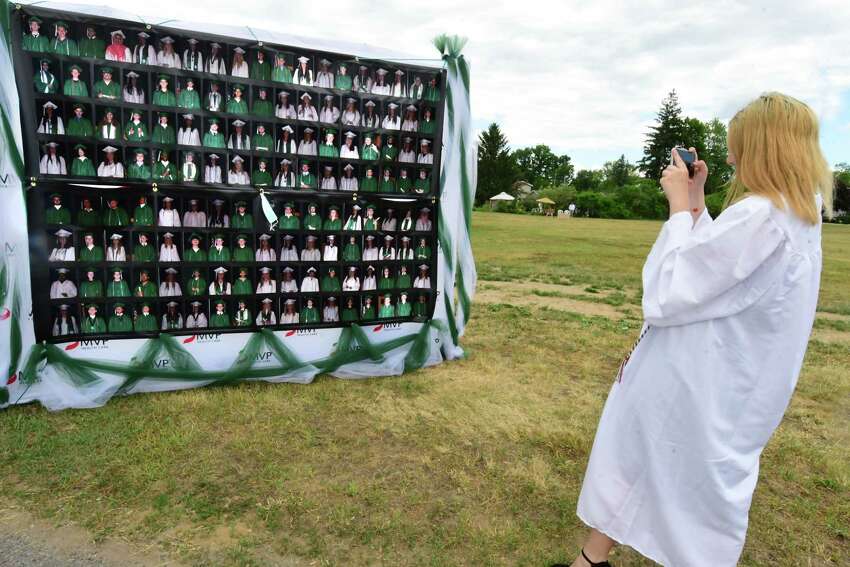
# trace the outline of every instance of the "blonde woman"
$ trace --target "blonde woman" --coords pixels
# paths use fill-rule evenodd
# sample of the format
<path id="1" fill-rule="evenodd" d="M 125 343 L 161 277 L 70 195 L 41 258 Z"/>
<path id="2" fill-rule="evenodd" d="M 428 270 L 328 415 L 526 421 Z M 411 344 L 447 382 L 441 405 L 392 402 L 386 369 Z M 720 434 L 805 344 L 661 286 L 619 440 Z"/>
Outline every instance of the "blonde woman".
<path id="1" fill-rule="evenodd" d="M 607 558 L 616 541 L 627 545 L 660 564 L 695 567 L 735 566 L 744 546 L 751 500 L 758 476 L 760 454 L 782 418 L 796 384 L 815 315 L 821 268 L 821 213 L 831 214 L 833 179 L 819 146 L 817 117 L 807 105 L 788 96 L 772 93 L 760 97 L 738 112 L 728 126 L 728 162 L 735 167 L 726 209 L 714 220 L 705 210 L 703 189 L 708 173 L 705 163 L 696 160 L 693 180 L 675 150 L 660 182 L 670 205 L 670 214 L 643 268 L 643 309 L 646 322 L 636 346 L 624 361 L 603 410 L 578 504 L 578 516 L 592 529 L 573 567 L 608 566 Z"/>

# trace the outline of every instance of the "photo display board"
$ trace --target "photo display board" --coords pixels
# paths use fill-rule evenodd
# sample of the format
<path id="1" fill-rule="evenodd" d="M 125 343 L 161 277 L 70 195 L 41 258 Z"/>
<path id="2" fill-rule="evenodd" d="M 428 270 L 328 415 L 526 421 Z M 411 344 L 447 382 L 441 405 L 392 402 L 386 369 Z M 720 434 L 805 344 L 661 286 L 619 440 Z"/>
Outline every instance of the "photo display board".
<path id="1" fill-rule="evenodd" d="M 20 99 L 26 172 L 31 184 L 26 194 L 35 338 L 50 342 L 155 336 L 161 333 L 243 333 L 263 328 L 291 330 L 430 320 L 435 306 L 445 70 L 386 61 L 146 25 L 131 21 L 88 17 L 34 6 L 13 12 L 12 52 Z"/>

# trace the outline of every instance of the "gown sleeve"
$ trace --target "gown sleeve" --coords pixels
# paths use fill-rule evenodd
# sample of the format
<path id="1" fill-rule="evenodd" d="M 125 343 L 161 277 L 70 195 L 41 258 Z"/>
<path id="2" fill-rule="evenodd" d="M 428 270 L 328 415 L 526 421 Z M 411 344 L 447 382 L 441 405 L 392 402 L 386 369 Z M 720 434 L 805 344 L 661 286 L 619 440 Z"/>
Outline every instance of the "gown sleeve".
<path id="1" fill-rule="evenodd" d="M 771 203 L 764 198 L 750 197 L 725 211 L 714 222 L 706 212 L 694 223 L 690 212 L 675 213 L 665 224 L 643 268 L 643 309 L 646 322 L 656 326 L 673 326 L 729 316 L 741 312 L 760 298 L 772 280 L 771 269 L 778 267 L 779 261 L 771 257 L 785 240 L 785 234 L 771 218 Z M 749 280 L 757 270 L 762 270 L 767 279 L 760 277 L 756 286 Z"/>

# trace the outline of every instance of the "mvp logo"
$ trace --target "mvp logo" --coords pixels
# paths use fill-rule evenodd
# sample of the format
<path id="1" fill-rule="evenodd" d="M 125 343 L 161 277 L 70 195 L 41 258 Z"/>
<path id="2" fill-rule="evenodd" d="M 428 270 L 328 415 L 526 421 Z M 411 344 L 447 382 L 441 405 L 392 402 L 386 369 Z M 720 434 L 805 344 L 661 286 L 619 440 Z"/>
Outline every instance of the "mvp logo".
<path id="1" fill-rule="evenodd" d="M 4 185 L 8 185 L 10 179 L 10 175 L 6 173 L 2 174 L 0 174 L 0 182 Z"/>
<path id="2" fill-rule="evenodd" d="M 7 241 L 7 242 L 4 243 L 5 252 L 7 256 L 13 256 L 15 255 L 16 245 L 12 244 Z"/>
<path id="3" fill-rule="evenodd" d="M 256 355 L 255 360 L 259 362 L 271 362 L 273 354 L 270 350 L 265 352 L 261 352 Z"/>
<path id="4" fill-rule="evenodd" d="M 108 340 L 85 340 L 70 343 L 64 347 L 64 351 L 69 351 L 74 350 L 78 348 L 85 350 L 106 349 Z"/>
<path id="5" fill-rule="evenodd" d="M 2 312 L 1 314 L 0 312 L 0 320 L 4 320 L 9 319 L 11 315 L 11 311 L 7 308 L 4 308 Z"/>
<path id="6" fill-rule="evenodd" d="M 188 344 L 196 342 L 199 343 L 204 343 L 219 342 L 222 335 L 221 333 L 203 333 L 195 335 L 183 339 L 183 344 Z"/>
<path id="7" fill-rule="evenodd" d="M 388 331 L 397 330 L 401 328 L 401 323 L 388 323 L 384 324 L 378 325 L 373 328 L 373 332 L 376 333 L 384 330 Z"/>
<path id="8" fill-rule="evenodd" d="M 157 368 L 167 368 L 171 367 L 171 361 L 168 359 L 161 359 L 154 362 L 154 367 Z"/>
<path id="9" fill-rule="evenodd" d="M 296 330 L 292 330 L 284 332 L 284 337 L 299 336 L 318 336 L 318 329 L 298 329 Z"/>

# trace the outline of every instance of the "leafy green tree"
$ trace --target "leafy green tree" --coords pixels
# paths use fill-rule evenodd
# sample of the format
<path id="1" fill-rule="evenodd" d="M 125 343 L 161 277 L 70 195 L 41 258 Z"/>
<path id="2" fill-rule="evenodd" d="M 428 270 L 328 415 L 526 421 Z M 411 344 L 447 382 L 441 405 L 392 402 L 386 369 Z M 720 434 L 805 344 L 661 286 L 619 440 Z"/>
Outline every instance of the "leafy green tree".
<path id="1" fill-rule="evenodd" d="M 636 167 L 627 160 L 623 154 L 619 159 L 606 163 L 603 167 L 604 183 L 612 187 L 621 187 L 626 185 L 630 182 L 636 171 Z"/>
<path id="2" fill-rule="evenodd" d="M 705 161 L 710 173 L 706 185 L 706 194 L 711 194 L 722 190 L 731 179 L 733 172 L 733 168 L 727 164 L 727 130 L 725 124 L 716 118 L 706 123 L 704 148 L 699 154 L 700 159 Z"/>
<path id="3" fill-rule="evenodd" d="M 555 202 L 554 208 L 561 210 L 565 210 L 569 204 L 575 202 L 577 192 L 574 186 L 568 185 L 561 185 L 557 187 L 551 187 L 544 189 L 537 193 L 537 198 L 547 197 Z"/>
<path id="4" fill-rule="evenodd" d="M 687 125 L 678 101 L 677 93 L 673 89 L 662 102 L 662 105 L 655 119 L 656 125 L 650 127 L 650 132 L 647 136 L 644 148 L 644 156 L 639 163 L 639 169 L 647 178 L 659 181 L 664 168 L 669 164 L 671 148 L 686 144 L 686 135 L 693 134 L 693 125 Z"/>
<path id="5" fill-rule="evenodd" d="M 835 191 L 833 207 L 838 220 L 846 223 L 850 223 L 850 163 L 840 163 L 835 165 L 834 171 L 835 181 Z"/>
<path id="6" fill-rule="evenodd" d="M 586 191 L 598 191 L 604 181 L 604 172 L 597 170 L 580 170 L 576 175 L 573 181 L 573 185 L 577 191 L 581 192 Z"/>
<path id="7" fill-rule="evenodd" d="M 550 148 L 542 143 L 533 147 L 520 149 L 513 152 L 513 156 L 519 172 L 519 178 L 526 180 L 533 185 L 535 190 L 541 190 L 547 187 L 568 184 L 573 178 L 574 168 L 568 155 L 559 156 L 552 152 Z"/>
<path id="8" fill-rule="evenodd" d="M 476 204 L 482 204 L 498 193 L 509 190 L 517 177 L 517 169 L 509 148 L 507 139 L 496 123 L 492 123 L 479 137 L 478 154 L 478 183 L 476 195 Z"/>

